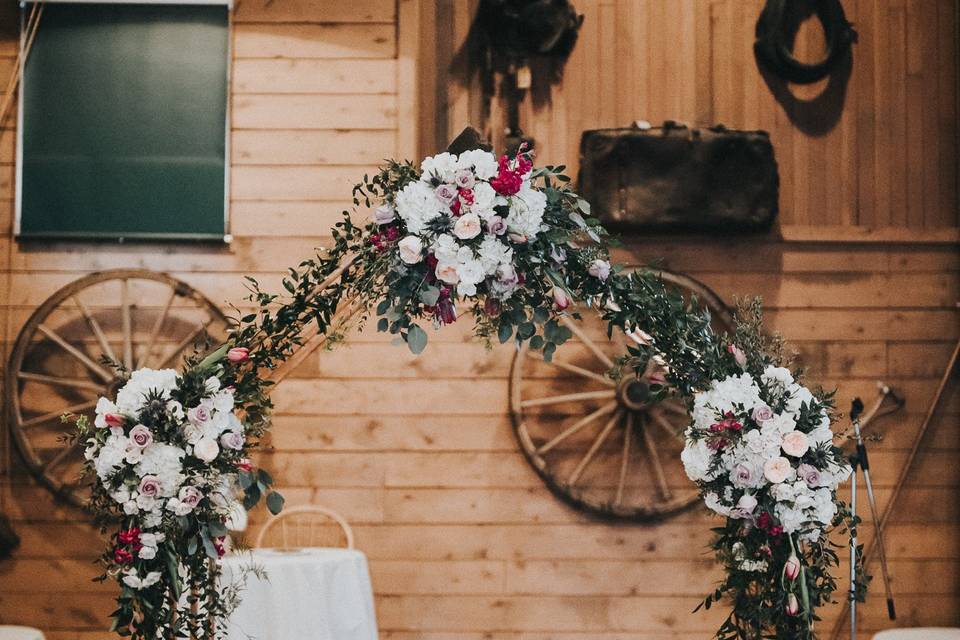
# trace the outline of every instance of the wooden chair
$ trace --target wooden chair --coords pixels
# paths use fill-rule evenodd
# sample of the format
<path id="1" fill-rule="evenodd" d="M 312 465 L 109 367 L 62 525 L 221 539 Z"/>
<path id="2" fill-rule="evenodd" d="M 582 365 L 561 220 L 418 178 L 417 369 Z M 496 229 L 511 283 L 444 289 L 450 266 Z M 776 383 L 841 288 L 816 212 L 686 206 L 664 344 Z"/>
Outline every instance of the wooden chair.
<path id="1" fill-rule="evenodd" d="M 279 515 L 272 518 L 265 524 L 257 537 L 255 544 L 257 548 L 267 547 L 287 549 L 310 547 L 339 547 L 354 548 L 354 536 L 351 527 L 341 515 L 327 508 L 314 505 L 306 505 L 284 509 Z"/>

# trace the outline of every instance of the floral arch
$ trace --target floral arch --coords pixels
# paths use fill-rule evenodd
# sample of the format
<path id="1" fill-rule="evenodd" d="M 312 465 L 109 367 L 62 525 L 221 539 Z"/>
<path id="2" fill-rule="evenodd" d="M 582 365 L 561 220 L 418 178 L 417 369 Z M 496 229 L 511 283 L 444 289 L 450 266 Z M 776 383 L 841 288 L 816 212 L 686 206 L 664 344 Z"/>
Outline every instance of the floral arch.
<path id="1" fill-rule="evenodd" d="M 267 292 L 249 278 L 250 299 L 258 311 L 236 318 L 226 345 L 188 358 L 180 370 L 135 370 L 113 399 L 101 398 L 93 422 L 78 416 L 74 435 L 86 448 L 87 470 L 95 479 L 90 506 L 110 538 L 101 560 L 105 579 L 116 580 L 120 591 L 113 629 L 134 638 L 217 638 L 239 593 L 239 586 L 218 584 L 218 562 L 232 513 L 264 500 L 275 514 L 284 504 L 266 470 L 253 468 L 248 456 L 269 428 L 270 389 L 313 345 L 341 341 L 347 324 L 372 322 L 419 354 L 428 346 L 428 331 L 470 316 L 478 339 L 537 349 L 547 361 L 574 334 L 559 319 L 592 312 L 632 342 L 610 375 L 627 376 L 657 368 L 655 394 L 688 397 L 692 416 L 682 457 L 686 473 L 698 486 L 705 504 L 724 518 L 712 545 L 726 577 L 701 604 L 707 607 L 722 600 L 730 604 L 730 615 L 717 633 L 718 638 L 813 638 L 817 607 L 829 601 L 836 585 L 830 572 L 839 560 L 826 539 L 830 530 L 854 524 L 835 490 L 851 470 L 833 441 L 831 394 L 809 391 L 785 365 L 781 343 L 762 332 L 759 301 L 741 306 L 733 334 L 715 333 L 708 311 L 674 291 L 652 271 L 625 272 L 609 260 L 610 237 L 559 167 L 535 168 L 526 149 L 497 158 L 469 129 L 445 152 L 425 159 L 421 164 L 391 162 L 353 188 L 354 205 L 372 210 L 372 220 L 358 225 L 347 211 L 332 231 L 334 246 L 288 270 L 281 295 Z"/>

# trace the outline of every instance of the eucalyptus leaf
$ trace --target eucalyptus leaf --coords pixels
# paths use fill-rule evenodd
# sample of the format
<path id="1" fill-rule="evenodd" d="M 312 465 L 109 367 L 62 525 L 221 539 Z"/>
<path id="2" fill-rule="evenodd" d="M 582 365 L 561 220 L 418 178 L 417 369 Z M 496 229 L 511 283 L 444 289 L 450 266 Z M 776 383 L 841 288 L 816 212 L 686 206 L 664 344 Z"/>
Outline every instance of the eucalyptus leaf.
<path id="1" fill-rule="evenodd" d="M 285 503 L 284 497 L 279 493 L 274 491 L 268 494 L 266 500 L 267 509 L 274 515 L 278 515 L 281 511 Z"/>
<path id="2" fill-rule="evenodd" d="M 418 355 L 424 351 L 428 341 L 428 337 L 425 331 L 416 324 L 411 324 L 406 337 L 407 344 L 411 352 Z"/>

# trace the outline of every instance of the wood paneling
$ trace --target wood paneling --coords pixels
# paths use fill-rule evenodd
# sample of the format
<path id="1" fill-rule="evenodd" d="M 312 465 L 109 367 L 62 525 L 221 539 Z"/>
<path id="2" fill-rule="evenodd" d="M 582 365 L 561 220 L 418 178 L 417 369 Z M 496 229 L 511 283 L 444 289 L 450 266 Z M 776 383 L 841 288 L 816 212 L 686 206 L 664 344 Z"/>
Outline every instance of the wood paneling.
<path id="1" fill-rule="evenodd" d="M 859 34 L 848 82 L 824 81 L 811 86 L 767 85 L 753 56 L 754 27 L 763 0 L 582 0 L 575 5 L 585 18 L 576 49 L 567 63 L 562 82 L 542 91 L 549 99 L 536 101 L 528 94 L 520 110 L 522 130 L 535 138 L 542 162 L 566 164 L 575 173 L 582 130 L 627 125 L 640 118 L 656 124 L 668 119 L 702 126 L 720 123 L 732 128 L 770 131 L 781 173 L 781 224 L 808 228 L 818 241 L 839 233 L 870 240 L 907 230 L 919 238 L 940 238 L 934 230 L 958 227 L 957 27 L 956 4 L 946 0 L 862 0 L 843 4 Z M 458 79 L 436 86 L 439 97 L 423 99 L 424 109 L 447 109 L 443 116 L 426 119 L 425 124 L 438 123 L 432 134 L 422 136 L 429 154 L 460 129 L 465 116 L 480 113 L 464 107 L 484 103 L 477 84 Z M 437 10 L 433 26 L 438 40 L 436 67 L 444 68 L 465 39 L 470 25 L 455 12 Z M 820 24 L 805 23 L 799 32 L 795 52 L 804 59 L 817 59 L 823 46 Z M 494 98 L 484 130 L 497 142 L 502 142 L 505 108 L 500 97 Z M 477 6 L 475 2 L 464 2 L 457 12 Z"/>
<path id="2" fill-rule="evenodd" d="M 841 409 L 856 395 L 871 397 L 882 379 L 908 398 L 905 412 L 877 426 L 874 466 L 880 504 L 884 506 L 960 328 L 955 308 L 960 272 L 955 213 L 955 43 L 951 0 L 845 2 L 862 35 L 840 124 L 819 140 L 797 130 L 758 77 L 750 55 L 751 25 L 759 3 L 728 0 L 576 0 L 587 21 L 563 84 L 554 87 L 550 104 L 521 111 L 546 160 L 575 165 L 579 133 L 583 128 L 669 118 L 771 129 L 781 165 L 786 242 L 765 237 L 693 238 L 673 236 L 628 239 L 616 259 L 636 263 L 662 258 L 667 267 L 695 275 L 727 298 L 760 292 L 767 300 L 770 324 L 788 336 L 815 380 L 840 387 Z M 340 510 L 355 526 L 358 545 L 370 557 L 381 636 L 388 640 L 689 640 L 707 638 L 720 613 L 689 614 L 716 576 L 706 548 L 715 519 L 697 509 L 652 526 L 601 523 L 567 508 L 544 488 L 517 450 L 507 411 L 510 348 L 487 349 L 469 339 L 469 317 L 431 337 L 427 353 L 418 359 L 373 331 L 350 336 L 348 346 L 312 356 L 276 391 L 277 411 L 271 446 L 259 459 L 274 472 L 290 504 L 318 503 Z M 241 0 L 235 15 L 231 245 L 20 243 L 12 240 L 13 131 L 0 133 L 0 352 L 4 357 L 29 313 L 56 289 L 97 268 L 138 267 L 171 272 L 222 304 L 243 302 L 245 273 L 276 289 L 285 268 L 329 241 L 329 229 L 349 203 L 352 184 L 381 160 L 413 146 L 438 146 L 482 112 L 476 80 L 450 90 L 448 67 L 435 61 L 455 51 L 455 43 L 431 36 L 439 29 L 465 34 L 475 1 Z M 88 581 L 100 542 L 81 512 L 54 502 L 16 463 L 1 503 L 24 541 L 13 560 L 0 562 L 0 621 L 41 626 L 52 640 L 102 640 L 111 592 Z M 960 399 L 954 397 L 934 425 L 886 536 L 902 623 L 960 625 L 958 469 Z M 882 601 L 874 595 L 862 615 L 866 631 L 886 626 Z M 863 243 L 863 225 L 893 225 L 895 200 L 905 205 L 897 226 L 873 231 L 887 243 Z M 10 24 L 1 21 L 0 61 L 14 56 Z M 410 126 L 412 103 L 447 105 Z M 894 116 L 909 142 L 889 146 Z M 266 514 L 257 512 L 250 528 L 254 536 Z M 417 20 L 413 35 L 396 21 Z M 837 242 L 818 242 L 825 227 Z M 936 234 L 941 244 L 914 244 Z M 417 82 L 408 77 L 418 55 Z M 803 32 L 802 47 L 816 43 Z"/>

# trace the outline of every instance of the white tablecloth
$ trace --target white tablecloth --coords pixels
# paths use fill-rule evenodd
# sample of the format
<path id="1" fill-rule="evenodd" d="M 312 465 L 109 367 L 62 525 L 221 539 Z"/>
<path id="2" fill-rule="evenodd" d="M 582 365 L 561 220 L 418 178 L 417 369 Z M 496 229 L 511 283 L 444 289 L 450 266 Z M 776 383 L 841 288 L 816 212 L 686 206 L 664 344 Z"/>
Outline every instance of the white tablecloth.
<path id="1" fill-rule="evenodd" d="M 262 580 L 252 573 L 248 573 L 241 603 L 231 616 L 228 633 L 231 640 L 376 640 L 377 632 L 372 592 L 366 556 L 357 550 L 311 548 L 294 551 L 259 549 L 224 558 L 222 562 L 223 572 L 221 584 L 228 585 L 247 567 L 253 564 L 266 571 L 266 579 Z"/>

